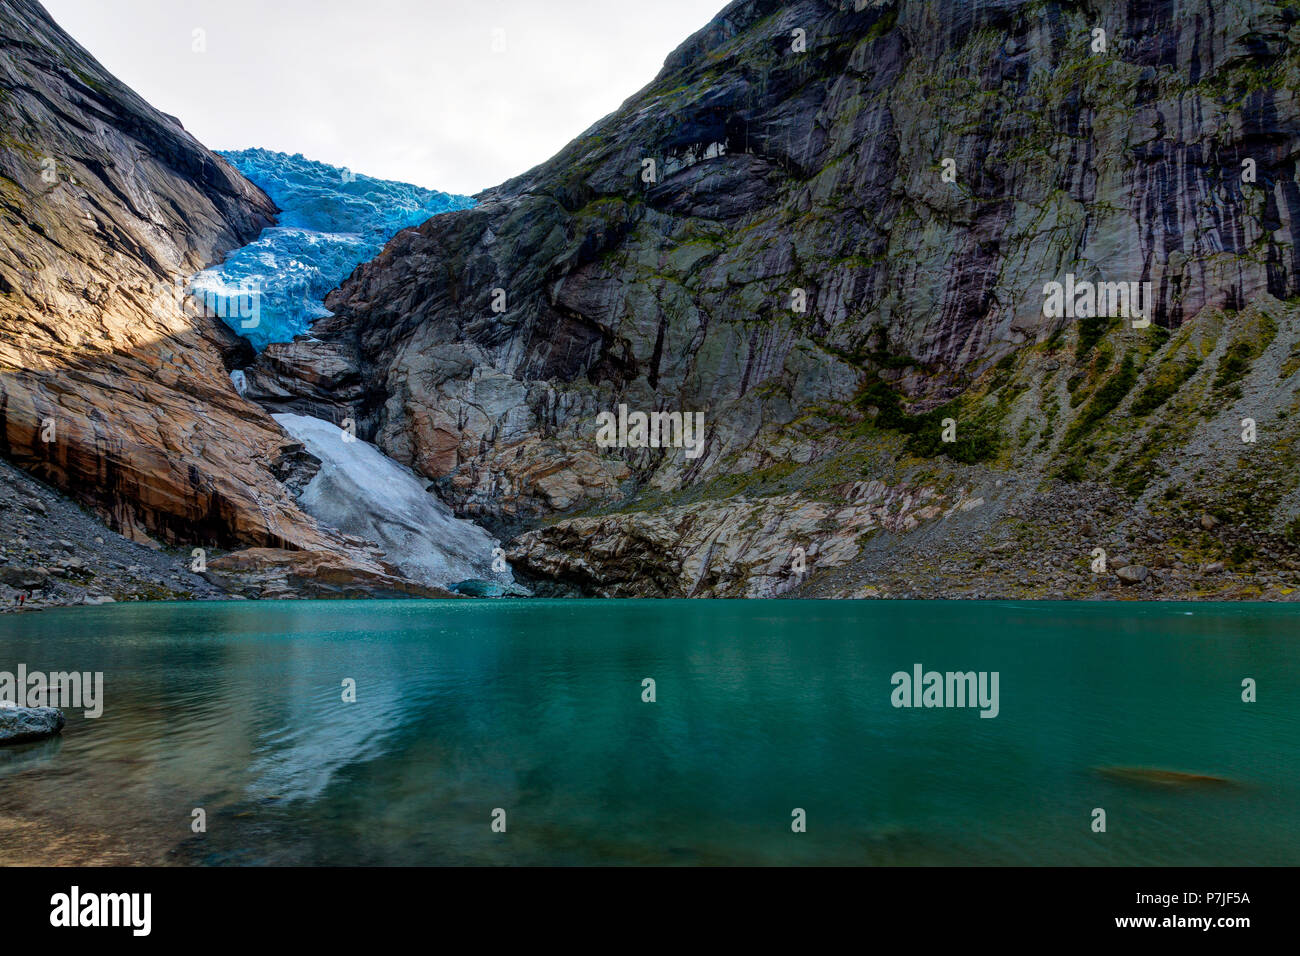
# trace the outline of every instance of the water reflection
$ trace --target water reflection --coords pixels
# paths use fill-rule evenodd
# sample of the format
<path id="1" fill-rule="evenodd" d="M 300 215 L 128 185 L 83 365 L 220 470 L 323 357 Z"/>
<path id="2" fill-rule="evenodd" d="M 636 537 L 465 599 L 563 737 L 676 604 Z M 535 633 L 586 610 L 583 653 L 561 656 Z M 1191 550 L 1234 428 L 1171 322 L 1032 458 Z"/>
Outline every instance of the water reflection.
<path id="1" fill-rule="evenodd" d="M 71 712 L 62 738 L 0 751 L 0 863 L 53 852 L 75 861 L 251 863 L 1296 863 L 1299 857 L 1300 662 L 1292 651 L 1295 611 L 1273 607 L 1112 605 L 748 602 L 459 602 L 308 602 L 117 606 L 51 612 L 0 621 L 0 668 L 104 670 L 106 710 L 98 721 Z M 942 670 L 999 671 L 1002 713 L 988 721 L 969 709 L 893 709 L 889 676 L 916 663 Z M 1225 777 L 1240 787 L 1135 786 L 1147 768 Z M 1089 830 L 1089 811 L 1100 804 L 1118 825 L 1101 840 Z M 1239 700 L 1243 675 L 1270 689 L 1253 705 Z M 496 806 L 509 811 L 508 839 L 487 826 Z M 793 807 L 808 811 L 808 833 L 791 835 Z M 208 833 L 191 832 L 192 810 L 207 812 Z M 645 677 L 656 680 L 656 702 L 641 699 Z M 356 703 L 343 701 L 344 680 L 356 681 Z"/>

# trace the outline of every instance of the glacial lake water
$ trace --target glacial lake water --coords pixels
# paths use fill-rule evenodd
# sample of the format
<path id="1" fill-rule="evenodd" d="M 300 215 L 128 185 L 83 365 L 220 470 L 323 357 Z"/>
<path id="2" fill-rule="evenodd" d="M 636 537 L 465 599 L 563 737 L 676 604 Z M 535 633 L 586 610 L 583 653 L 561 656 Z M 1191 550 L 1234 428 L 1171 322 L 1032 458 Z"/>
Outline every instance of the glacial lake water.
<path id="1" fill-rule="evenodd" d="M 1300 615 L 1294 606 L 1223 604 L 707 601 L 463 601 L 439 602 L 252 602 L 115 605 L 0 617 L 0 671 L 103 671 L 104 711 L 97 720 L 71 710 L 61 738 L 0 749 L 0 863 L 327 864 L 777 864 L 1296 865 L 1300 858 Z M 893 673 L 927 670 L 998 672 L 998 715 L 981 719 L 979 708 L 895 708 Z M 1159 769 L 1226 779 L 1172 781 L 1107 768 Z M 1258 701 L 1242 702 L 1244 678 L 1256 680 Z M 1094 807 L 1106 812 L 1106 833 L 1092 832 Z M 806 832 L 791 831 L 794 808 L 806 811 Z M 356 703 L 342 701 L 344 679 L 356 680 Z M 206 833 L 191 832 L 196 807 L 206 814 Z M 495 809 L 505 810 L 506 832 L 491 829 Z M 654 679 L 655 702 L 643 701 L 643 679 Z"/>

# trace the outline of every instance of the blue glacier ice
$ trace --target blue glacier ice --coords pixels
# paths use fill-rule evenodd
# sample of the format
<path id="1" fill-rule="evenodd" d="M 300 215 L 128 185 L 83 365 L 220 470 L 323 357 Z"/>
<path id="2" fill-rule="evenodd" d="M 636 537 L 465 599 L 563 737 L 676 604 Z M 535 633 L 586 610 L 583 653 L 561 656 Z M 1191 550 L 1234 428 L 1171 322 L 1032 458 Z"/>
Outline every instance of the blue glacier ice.
<path id="1" fill-rule="evenodd" d="M 258 186 L 282 209 L 278 225 L 264 230 L 254 242 L 231 253 L 225 261 L 192 277 L 190 295 L 206 300 L 210 311 L 220 316 L 259 351 L 272 342 L 283 342 L 307 331 L 314 320 L 330 314 L 323 304 L 324 297 L 359 265 L 375 256 L 395 233 L 439 213 L 472 207 L 472 198 L 374 178 L 294 155 L 259 149 L 221 152 L 242 175 Z M 255 326 L 247 308 L 235 308 L 234 302 L 249 302 L 249 290 L 256 290 Z"/>

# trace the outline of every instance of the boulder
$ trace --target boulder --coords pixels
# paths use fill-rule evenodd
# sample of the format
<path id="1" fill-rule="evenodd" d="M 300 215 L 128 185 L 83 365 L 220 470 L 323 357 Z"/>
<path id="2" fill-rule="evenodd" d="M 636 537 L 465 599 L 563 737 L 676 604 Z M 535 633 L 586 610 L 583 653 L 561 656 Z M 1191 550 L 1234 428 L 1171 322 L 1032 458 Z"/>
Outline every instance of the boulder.
<path id="1" fill-rule="evenodd" d="M 65 717 L 59 709 L 50 707 L 38 707 L 34 708 L 0 705 L 0 745 L 14 744 L 42 739 L 59 733 L 65 725 Z"/>
<path id="2" fill-rule="evenodd" d="M 24 591 L 38 590 L 46 586 L 49 577 L 48 573 L 36 568 L 2 567 L 0 571 L 0 582 L 16 589 Z"/>
<path id="3" fill-rule="evenodd" d="M 1134 585 L 1139 584 L 1146 580 L 1150 573 L 1146 567 L 1138 565 L 1126 565 L 1118 570 L 1116 574 L 1120 581 L 1125 585 Z"/>

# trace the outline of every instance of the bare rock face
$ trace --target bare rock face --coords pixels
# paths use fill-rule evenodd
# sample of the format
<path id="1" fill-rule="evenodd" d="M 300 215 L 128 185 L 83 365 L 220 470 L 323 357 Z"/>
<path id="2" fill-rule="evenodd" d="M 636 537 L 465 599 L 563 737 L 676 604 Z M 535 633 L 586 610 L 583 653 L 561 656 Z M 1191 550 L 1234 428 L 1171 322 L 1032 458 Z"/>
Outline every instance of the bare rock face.
<path id="1" fill-rule="evenodd" d="M 797 546 L 834 593 L 865 594 L 877 587 L 858 565 L 897 553 L 909 576 L 994 574 L 1027 594 L 1096 587 L 1085 557 L 1096 547 L 1153 567 L 1146 531 L 1163 529 L 1171 570 L 1127 586 L 1129 596 L 1182 587 L 1208 597 L 1215 566 L 1241 595 L 1258 570 L 1277 594 L 1291 593 L 1299 540 L 1300 258 L 1294 240 L 1300 209 L 1300 21 L 1289 3 L 1129 2 L 737 0 L 671 55 L 656 80 L 546 163 L 480 196 L 478 205 L 402 232 L 332 295 L 312 337 L 270 348 L 245 372 L 242 398 L 226 377 L 244 347 L 216 321 L 185 313 L 164 289 L 253 235 L 274 213 L 264 195 L 110 77 L 32 3 L 0 0 L 0 212 L 7 242 L 0 263 L 0 454 L 88 504 L 135 538 L 250 548 L 213 573 L 248 577 L 260 597 L 351 573 L 382 591 L 392 571 L 361 543 L 321 528 L 292 498 L 312 480 L 312 460 L 262 410 L 358 422 L 358 435 L 430 481 L 455 511 L 509 537 L 520 568 L 606 594 L 771 594 L 793 589 L 785 566 Z M 1044 286 L 1067 278 L 1149 286 L 1143 329 L 1119 317 L 1046 316 Z M 619 408 L 705 415 L 703 449 L 640 442 L 598 443 L 599 415 Z M 1041 497 L 1075 507 L 1051 531 L 1032 507 Z M 875 481 L 890 511 L 853 497 Z M 998 510 L 976 503 L 999 488 Z"/>
<path id="2" fill-rule="evenodd" d="M 845 474 L 903 488 L 966 482 L 966 470 L 995 467 L 1033 479 L 1111 481 L 1146 507 L 1211 500 L 1232 470 L 1220 453 L 1244 417 L 1270 422 L 1293 403 L 1300 256 L 1292 239 L 1300 213 L 1300 21 L 1286 4 L 997 2 L 850 3 L 737 0 L 669 57 L 657 79 L 543 165 L 478 197 L 479 205 L 402 232 L 330 296 L 313 343 L 264 358 L 254 376 L 285 408 L 323 402 L 321 382 L 333 382 L 364 437 L 435 482 L 447 502 L 503 534 L 526 530 L 514 552 L 533 567 L 589 576 L 596 591 L 632 593 L 631 571 L 583 568 L 592 545 L 658 566 L 640 593 L 700 593 L 693 576 L 675 569 L 696 547 L 673 510 L 704 489 L 725 499 L 749 475 L 769 475 L 831 501 Z M 1044 286 L 1070 274 L 1087 281 L 1150 283 L 1149 328 L 1044 315 Z M 689 459 L 681 448 L 597 446 L 597 415 L 622 403 L 639 410 L 705 413 L 705 453 Z M 1300 505 L 1297 478 L 1277 469 L 1297 436 L 1294 416 L 1279 416 L 1258 466 L 1271 485 L 1262 523 L 1276 554 Z M 738 592 L 770 592 L 766 562 Z M 955 444 L 939 439 L 942 420 L 958 423 Z M 1119 519 L 1087 514 L 1101 535 Z M 1094 27 L 1106 29 L 1105 49 L 1094 49 Z"/>
<path id="3" fill-rule="evenodd" d="M 128 540 L 110 530 L 92 514 L 8 463 L 0 460 L 0 613 L 15 613 L 47 607 L 102 603 L 136 599 L 173 600 L 219 598 L 225 593 L 192 571 L 190 553 L 174 555 Z"/>
<path id="4" fill-rule="evenodd" d="M 442 588 L 409 581 L 396 568 L 386 564 L 372 548 L 368 559 L 360 556 L 356 547 L 351 552 L 249 548 L 213 559 L 208 564 L 207 575 L 233 592 L 252 598 L 267 599 L 313 598 L 318 599 L 367 598 L 452 598 L 460 596 Z"/>
<path id="5" fill-rule="evenodd" d="M 838 489 L 843 503 L 809 500 L 792 495 L 710 501 L 658 510 L 653 516 L 637 513 L 568 519 L 521 534 L 507 554 L 516 567 L 539 577 L 570 583 L 581 591 L 603 597 L 776 597 L 799 586 L 809 574 L 842 567 L 857 557 L 863 539 L 883 530 L 902 534 L 978 505 L 963 489 L 953 501 L 931 488 L 888 488 L 877 480 Z"/>
<path id="6" fill-rule="evenodd" d="M 294 342 L 270 344 L 259 357 L 258 363 L 244 370 L 245 382 L 244 397 L 274 412 L 295 413 L 338 422 L 347 416 L 350 405 L 363 397 L 365 391 L 359 378 L 355 353 L 346 344 L 301 338 Z"/>
<path id="7" fill-rule="evenodd" d="M 201 146 L 174 119 L 152 108 L 109 74 L 33 1 L 0 0 L 0 227 L 5 235 L 0 260 L 0 455 L 101 514 L 116 529 L 138 541 L 239 547 L 251 545 L 346 554 L 350 547 L 299 509 L 279 478 L 292 471 L 302 452 L 261 409 L 235 393 L 227 369 L 252 353 L 219 319 L 187 310 L 182 292 L 186 278 L 254 237 L 274 220 L 275 205 L 220 157 Z"/>
<path id="8" fill-rule="evenodd" d="M 1165 491 L 1181 446 L 1208 444 L 1246 413 L 1216 398 L 1235 328 L 1274 329 L 1244 350 L 1269 351 L 1242 380 L 1260 421 L 1287 406 L 1300 262 L 1292 236 L 1299 218 L 1300 22 L 1285 4 L 1131 3 L 838 3 L 738 0 L 670 55 L 657 79 L 539 168 L 479 196 L 479 205 L 403 232 L 332 294 L 312 344 L 260 361 L 256 376 L 283 406 L 321 401 L 320 381 L 347 382 L 342 408 L 383 451 L 432 479 L 455 509 L 507 534 L 571 513 L 614 507 L 656 529 L 662 507 L 696 488 L 774 469 L 807 472 L 828 495 L 843 479 L 818 474 L 836 457 L 871 463 L 853 476 L 920 486 L 912 471 L 997 466 L 1039 479 L 1104 476 L 1151 498 Z M 1044 315 L 1044 286 L 1070 273 L 1082 280 L 1151 283 L 1148 330 Z M 597 415 L 622 403 L 642 411 L 703 411 L 707 446 L 697 459 L 674 447 L 598 447 Z M 1159 426 L 1180 402 L 1206 409 L 1210 422 L 1161 446 Z M 1275 533 L 1296 513 L 1295 480 L 1284 478 L 1268 520 Z M 940 444 L 940 419 L 959 421 L 957 445 Z M 518 542 L 522 554 L 561 534 L 550 530 Z M 1106 29 L 1105 49 L 1093 49 L 1095 26 Z"/>
<path id="9" fill-rule="evenodd" d="M 0 269 L 0 454 L 93 507 L 130 535 L 173 541 L 217 540 L 229 543 L 294 537 L 292 505 L 277 493 L 263 462 L 276 458 L 284 439 L 265 417 L 239 399 L 229 384 L 223 357 L 239 348 L 218 320 L 185 315 L 177 283 L 271 223 L 275 208 L 263 194 L 189 136 L 175 120 L 154 110 L 114 79 L 32 2 L 0 1 L 0 178 L 0 209 L 6 240 Z"/>

